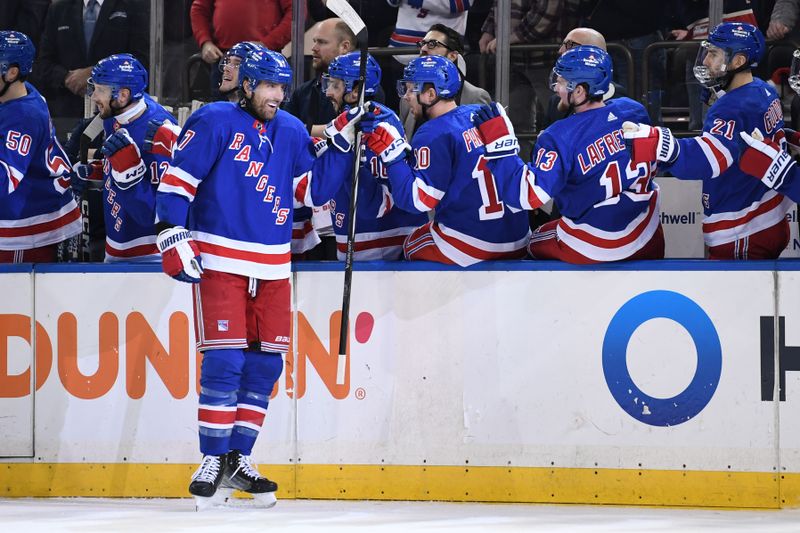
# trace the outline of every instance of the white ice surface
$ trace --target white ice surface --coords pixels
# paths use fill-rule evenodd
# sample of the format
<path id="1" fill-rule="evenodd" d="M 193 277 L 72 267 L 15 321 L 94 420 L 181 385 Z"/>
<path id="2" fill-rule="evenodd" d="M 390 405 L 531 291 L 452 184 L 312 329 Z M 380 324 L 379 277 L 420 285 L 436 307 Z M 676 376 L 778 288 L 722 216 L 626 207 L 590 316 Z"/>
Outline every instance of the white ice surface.
<path id="1" fill-rule="evenodd" d="M 625 533 L 634 532 L 709 532 L 800 533 L 800 510 L 760 511 L 679 509 L 603 506 L 448 503 L 432 502 L 386 502 L 282 500 L 276 507 L 266 510 L 248 508 L 246 501 L 237 501 L 235 508 L 212 509 L 197 514 L 191 499 L 82 499 L 0 499 L 0 533 L 72 532 L 91 533 L 108 532 L 155 533 L 177 531 L 220 533 L 226 532 L 245 533 L 268 531 L 293 532 L 451 532 L 593 532 Z"/>

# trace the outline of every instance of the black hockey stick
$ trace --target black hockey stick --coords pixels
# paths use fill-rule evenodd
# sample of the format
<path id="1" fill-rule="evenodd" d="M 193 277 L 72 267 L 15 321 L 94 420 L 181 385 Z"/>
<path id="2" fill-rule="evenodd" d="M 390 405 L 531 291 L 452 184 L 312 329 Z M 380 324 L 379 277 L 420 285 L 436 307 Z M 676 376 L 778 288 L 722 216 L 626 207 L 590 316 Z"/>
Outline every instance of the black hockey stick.
<path id="1" fill-rule="evenodd" d="M 361 144 L 362 133 L 359 127 L 355 139 L 354 162 L 350 202 L 348 216 L 348 232 L 344 274 L 343 297 L 341 312 L 341 323 L 337 364 L 336 385 L 342 385 L 345 381 L 345 372 L 347 364 L 347 349 L 350 305 L 352 284 L 352 274 L 357 201 L 358 179 L 362 149 Z M 365 90 L 368 38 L 368 31 L 363 21 L 346 0 L 328 0 L 326 6 L 347 24 L 356 36 L 360 53 L 359 78 L 360 82 L 359 95 L 359 106 L 363 106 L 365 97 Z"/>
<path id="2" fill-rule="evenodd" d="M 90 220 L 90 215 L 88 191 L 90 183 L 86 183 L 79 201 L 82 218 L 82 230 L 80 238 L 80 244 L 78 251 L 78 259 L 85 262 L 91 261 Z M 88 152 L 90 144 L 103 132 L 103 120 L 98 112 L 89 123 L 81 135 L 79 146 L 79 155 L 80 163 L 85 165 L 88 164 Z"/>

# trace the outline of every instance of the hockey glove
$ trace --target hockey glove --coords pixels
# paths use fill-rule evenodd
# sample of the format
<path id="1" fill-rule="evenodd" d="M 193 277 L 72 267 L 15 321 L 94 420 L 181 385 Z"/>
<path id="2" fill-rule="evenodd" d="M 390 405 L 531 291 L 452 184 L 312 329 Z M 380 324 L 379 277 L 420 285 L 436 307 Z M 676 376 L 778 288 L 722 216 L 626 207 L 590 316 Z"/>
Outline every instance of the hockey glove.
<path id="1" fill-rule="evenodd" d="M 199 249 L 193 240 L 189 231 L 179 225 L 159 232 L 157 239 L 157 246 L 162 255 L 162 268 L 164 272 L 177 280 L 192 283 L 200 283 L 203 270 Z"/>
<path id="2" fill-rule="evenodd" d="M 324 131 L 325 136 L 329 139 L 336 148 L 343 152 L 348 152 L 352 147 L 355 141 L 355 126 L 360 120 L 364 112 L 364 107 L 357 106 L 343 112 L 335 119 L 328 123 Z"/>
<path id="3" fill-rule="evenodd" d="M 767 186 L 774 189 L 782 184 L 785 177 L 795 164 L 790 154 L 782 150 L 778 144 L 769 139 L 764 139 L 760 132 L 756 129 L 751 136 L 745 132 L 740 132 L 740 136 L 748 146 L 743 152 L 740 158 L 739 166 L 742 171 L 758 178 Z"/>
<path id="4" fill-rule="evenodd" d="M 179 126 L 172 123 L 168 120 L 161 121 L 153 119 L 148 122 L 143 144 L 143 149 L 147 152 L 158 155 L 171 158 L 173 153 L 173 149 L 181 131 Z"/>
<path id="5" fill-rule="evenodd" d="M 401 132 L 394 126 L 387 122 L 380 122 L 371 133 L 367 133 L 364 137 L 368 147 L 379 156 L 384 165 L 388 166 L 405 158 L 406 153 L 412 149 L 406 141 Z"/>
<path id="6" fill-rule="evenodd" d="M 794 155 L 800 154 L 800 132 L 789 128 L 783 128 L 784 135 L 790 152 Z"/>
<path id="7" fill-rule="evenodd" d="M 485 159 L 494 159 L 519 154 L 519 144 L 512 125 L 502 105 L 496 102 L 487 105 L 483 105 L 472 115 L 472 122 L 477 127 L 485 145 Z"/>
<path id="8" fill-rule="evenodd" d="M 111 165 L 111 175 L 117 185 L 121 189 L 126 189 L 138 183 L 146 173 L 146 168 L 138 148 L 125 128 L 121 128 L 106 139 L 100 151 L 108 158 Z"/>
<path id="9" fill-rule="evenodd" d="M 70 175 L 70 181 L 73 192 L 76 196 L 80 196 L 88 189 L 102 189 L 103 177 L 102 164 L 98 161 L 93 161 L 87 164 L 77 163 L 73 165 Z"/>
<path id="10" fill-rule="evenodd" d="M 328 148 L 328 144 L 326 140 L 322 138 L 316 137 L 310 137 L 311 143 L 311 150 L 313 154 L 317 157 L 319 157 L 325 153 Z"/>
<path id="11" fill-rule="evenodd" d="M 655 161 L 669 163 L 675 162 L 679 154 L 679 146 L 672 133 L 668 128 L 650 126 L 642 123 L 637 124 L 627 121 L 622 124 L 623 136 L 631 155 L 632 162 L 636 164 Z"/>
<path id="12" fill-rule="evenodd" d="M 361 120 L 360 125 L 361 128 L 364 133 L 372 133 L 378 125 L 383 122 L 389 122 L 394 118 L 399 124 L 400 120 L 394 112 L 384 105 L 379 103 L 370 101 L 370 102 L 365 103 L 365 113 Z"/>

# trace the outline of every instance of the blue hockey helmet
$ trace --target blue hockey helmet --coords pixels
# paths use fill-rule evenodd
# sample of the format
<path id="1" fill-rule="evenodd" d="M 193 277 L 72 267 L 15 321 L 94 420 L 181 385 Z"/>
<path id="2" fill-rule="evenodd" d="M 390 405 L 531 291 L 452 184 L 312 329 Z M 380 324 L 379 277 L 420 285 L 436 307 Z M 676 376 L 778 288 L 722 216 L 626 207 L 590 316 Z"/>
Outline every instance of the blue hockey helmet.
<path id="1" fill-rule="evenodd" d="M 707 39 L 702 43 L 695 62 L 694 73 L 697 80 L 707 87 L 726 87 L 733 75 L 738 72 L 756 67 L 763 56 L 766 49 L 765 39 L 761 31 L 755 26 L 750 24 L 737 22 L 725 22 L 716 26 L 710 33 Z M 745 57 L 744 65 L 732 70 L 729 66 L 734 57 L 739 54 Z"/>
<path id="2" fill-rule="evenodd" d="M 612 81 L 613 69 L 611 58 L 607 52 L 595 46 L 581 45 L 568 50 L 558 58 L 551 74 L 550 88 L 555 91 L 559 76 L 565 80 L 567 90 L 571 92 L 578 86 L 584 83 L 587 87 L 588 96 L 602 96 L 607 92 Z"/>
<path id="3" fill-rule="evenodd" d="M 112 89 L 111 100 L 117 99 L 122 88 L 129 89 L 132 101 L 140 100 L 143 96 L 148 84 L 148 73 L 140 61 L 130 54 L 115 54 L 100 60 L 93 68 L 87 89 L 87 94 L 92 95 L 95 85 L 109 85 Z"/>
<path id="4" fill-rule="evenodd" d="M 244 80 L 249 80 L 253 85 L 253 87 L 262 81 L 285 85 L 284 94 L 284 99 L 288 101 L 289 93 L 288 89 L 292 82 L 292 69 L 286 58 L 282 54 L 263 48 L 259 48 L 247 54 L 239 68 L 239 87 L 242 88 Z"/>
<path id="5" fill-rule="evenodd" d="M 19 69 L 22 76 L 28 75 L 32 70 L 33 61 L 35 56 L 35 48 L 31 40 L 26 34 L 16 31 L 0 31 L 0 75 L 5 75 L 10 67 L 16 65 Z"/>
<path id="6" fill-rule="evenodd" d="M 235 44 L 226 52 L 225 57 L 219 64 L 220 71 L 224 71 L 223 70 L 230 57 L 236 57 L 243 61 L 249 53 L 265 48 L 258 43 L 248 41 L 244 41 Z"/>
<path id="7" fill-rule="evenodd" d="M 404 97 L 408 88 L 413 92 L 422 92 L 425 83 L 432 84 L 436 92 L 437 96 L 450 99 L 455 98 L 461 88 L 461 79 L 456 64 L 442 56 L 425 55 L 415 58 L 405 67 L 402 78 L 397 83 L 398 96 Z"/>
<path id="8" fill-rule="evenodd" d="M 345 83 L 345 93 L 349 93 L 354 88 L 354 82 L 358 81 L 361 61 L 361 53 L 357 51 L 338 56 L 332 60 L 328 67 L 327 75 L 323 75 L 323 92 L 327 90 L 327 84 L 329 79 L 342 79 Z M 373 95 L 379 86 L 381 79 L 381 70 L 377 62 L 371 55 L 367 55 L 365 95 Z"/>

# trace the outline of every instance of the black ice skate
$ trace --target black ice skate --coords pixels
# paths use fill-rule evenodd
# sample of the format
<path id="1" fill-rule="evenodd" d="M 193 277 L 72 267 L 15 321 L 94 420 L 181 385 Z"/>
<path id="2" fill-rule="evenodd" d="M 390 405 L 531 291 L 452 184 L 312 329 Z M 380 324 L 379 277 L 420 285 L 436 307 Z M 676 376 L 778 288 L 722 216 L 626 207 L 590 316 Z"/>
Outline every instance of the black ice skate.
<path id="1" fill-rule="evenodd" d="M 278 487 L 276 483 L 260 475 L 249 455 L 243 455 L 239 450 L 234 450 L 225 455 L 225 473 L 220 487 L 238 490 L 252 494 L 257 503 L 264 507 L 273 507 L 277 501 L 274 494 Z"/>
<path id="2" fill-rule="evenodd" d="M 223 479 L 225 472 L 225 456 L 221 456 L 205 455 L 200 465 L 193 475 L 192 480 L 189 486 L 189 492 L 195 497 L 196 507 L 198 511 L 222 502 L 231 492 L 227 491 L 218 494 L 218 489 Z"/>

